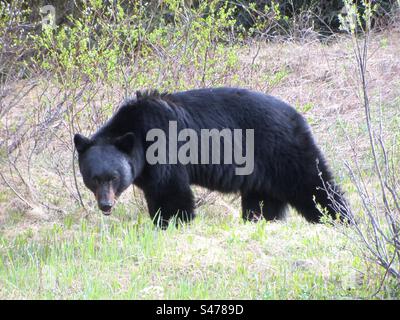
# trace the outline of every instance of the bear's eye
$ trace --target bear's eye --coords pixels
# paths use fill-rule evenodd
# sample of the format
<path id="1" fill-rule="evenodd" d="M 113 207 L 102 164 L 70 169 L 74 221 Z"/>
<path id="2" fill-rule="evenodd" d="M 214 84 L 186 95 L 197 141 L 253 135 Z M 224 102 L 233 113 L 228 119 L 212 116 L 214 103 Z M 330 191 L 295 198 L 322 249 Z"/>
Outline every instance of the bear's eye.
<path id="1" fill-rule="evenodd" d="M 96 176 L 92 178 L 92 182 L 96 185 L 98 185 L 100 183 L 100 179 Z"/>
<path id="2" fill-rule="evenodd" d="M 110 179 L 113 181 L 117 181 L 118 180 L 118 176 L 114 176 Z"/>

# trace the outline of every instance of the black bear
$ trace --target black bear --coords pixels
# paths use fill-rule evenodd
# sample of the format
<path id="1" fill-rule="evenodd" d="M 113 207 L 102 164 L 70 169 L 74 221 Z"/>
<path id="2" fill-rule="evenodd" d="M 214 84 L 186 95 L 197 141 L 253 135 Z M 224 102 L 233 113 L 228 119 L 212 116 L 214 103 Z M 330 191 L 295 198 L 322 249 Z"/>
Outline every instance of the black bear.
<path id="1" fill-rule="evenodd" d="M 193 184 L 226 193 L 240 192 L 243 218 L 247 220 L 257 220 L 262 216 L 268 220 L 281 219 L 288 204 L 292 206 L 310 222 L 319 222 L 322 215 L 315 203 L 326 209 L 331 216 L 343 220 L 348 217 L 347 206 L 342 193 L 334 181 L 322 154 L 314 141 L 309 127 L 302 115 L 289 105 L 269 95 L 245 89 L 235 88 L 206 88 L 174 93 L 138 92 L 136 98 L 124 102 L 113 116 L 89 139 L 77 133 L 73 138 L 78 153 L 80 169 L 85 185 L 95 194 L 99 207 L 105 214 L 109 214 L 118 196 L 133 183 L 143 190 L 151 217 L 155 223 L 165 228 L 172 217 L 177 217 L 176 221 L 188 221 L 194 218 L 194 197 L 189 185 Z M 222 138 L 211 146 L 209 139 Z M 244 150 L 248 151 L 247 158 L 242 156 Z M 242 131 L 247 131 L 245 140 Z M 332 190 L 328 195 L 327 188 Z"/>

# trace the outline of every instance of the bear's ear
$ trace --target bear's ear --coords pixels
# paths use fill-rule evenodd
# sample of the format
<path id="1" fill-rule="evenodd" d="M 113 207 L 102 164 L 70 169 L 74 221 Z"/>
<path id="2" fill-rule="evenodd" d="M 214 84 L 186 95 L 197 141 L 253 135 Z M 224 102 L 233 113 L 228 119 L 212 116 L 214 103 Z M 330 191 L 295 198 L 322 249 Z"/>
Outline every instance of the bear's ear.
<path id="1" fill-rule="evenodd" d="M 115 146 L 120 150 L 128 154 L 130 154 L 134 147 L 136 138 L 134 134 L 132 133 L 126 133 L 126 134 L 122 136 L 117 138 L 114 143 Z"/>
<path id="2" fill-rule="evenodd" d="M 91 143 L 90 139 L 89 139 L 85 137 L 80 134 L 75 134 L 74 137 L 74 143 L 77 150 L 79 154 L 81 154 L 87 150 L 90 147 Z"/>

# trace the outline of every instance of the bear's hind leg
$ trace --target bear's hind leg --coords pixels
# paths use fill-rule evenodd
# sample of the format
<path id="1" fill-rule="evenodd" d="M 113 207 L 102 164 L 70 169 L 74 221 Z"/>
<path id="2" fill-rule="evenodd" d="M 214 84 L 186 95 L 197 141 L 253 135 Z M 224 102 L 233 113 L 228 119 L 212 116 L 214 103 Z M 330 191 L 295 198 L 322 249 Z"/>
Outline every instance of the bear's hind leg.
<path id="1" fill-rule="evenodd" d="M 262 215 L 268 221 L 281 219 L 284 217 L 286 208 L 286 203 L 276 199 L 268 196 L 264 196 L 257 193 L 249 193 L 243 194 L 242 192 L 242 216 L 245 221 L 256 221 L 260 220 Z"/>
<path id="2" fill-rule="evenodd" d="M 242 217 L 244 221 L 250 221 L 255 222 L 261 219 L 262 214 L 261 209 L 261 205 L 262 199 L 259 194 L 255 193 L 251 193 L 243 194 L 242 192 L 241 196 L 242 210 Z"/>
<path id="3" fill-rule="evenodd" d="M 321 218 L 323 215 L 317 206 L 317 204 L 324 209 L 328 211 L 326 212 L 335 220 L 339 214 L 339 220 L 343 222 L 346 220 L 353 221 L 351 213 L 347 209 L 348 207 L 346 201 L 338 188 L 335 185 L 336 193 L 332 195 L 334 201 L 329 197 L 325 190 L 323 190 L 319 187 L 315 187 L 313 191 L 310 187 L 309 193 L 305 192 L 308 188 L 304 188 L 303 192 L 299 193 L 293 200 L 290 200 L 290 204 L 308 221 L 312 223 L 317 223 L 321 222 Z"/>
<path id="4" fill-rule="evenodd" d="M 263 198 L 262 206 L 264 218 L 268 221 L 275 220 L 280 220 L 284 218 L 285 216 L 287 205 L 286 203 L 277 199 L 267 196 Z"/>
<path id="5" fill-rule="evenodd" d="M 313 200 L 313 196 L 311 193 L 310 195 L 306 195 L 302 197 L 300 197 L 295 200 L 290 202 L 290 203 L 308 222 L 315 223 L 319 223 L 322 216 L 322 214 L 318 209 L 315 204 Z"/>

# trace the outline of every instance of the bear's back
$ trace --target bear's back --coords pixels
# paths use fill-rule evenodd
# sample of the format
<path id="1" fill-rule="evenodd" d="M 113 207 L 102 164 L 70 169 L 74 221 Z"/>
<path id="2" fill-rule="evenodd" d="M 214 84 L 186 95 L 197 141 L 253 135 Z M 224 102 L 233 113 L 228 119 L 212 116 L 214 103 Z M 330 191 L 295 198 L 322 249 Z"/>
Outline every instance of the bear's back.
<path id="1" fill-rule="evenodd" d="M 197 89 L 169 94 L 167 99 L 179 108 L 183 108 L 193 119 L 197 119 L 200 125 L 206 128 L 217 127 L 245 128 L 262 128 L 279 126 L 281 130 L 289 129 L 293 124 L 298 122 L 301 117 L 293 107 L 275 97 L 263 93 L 241 88 L 222 87 L 218 88 L 209 88 Z"/>

